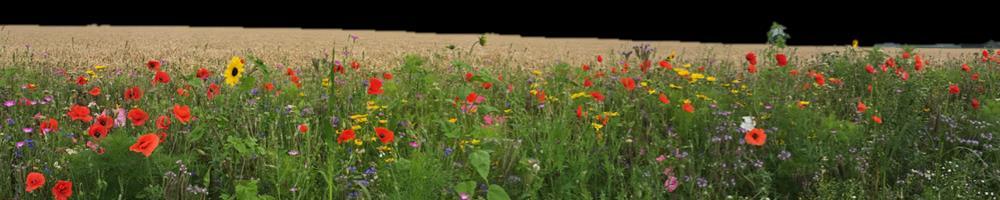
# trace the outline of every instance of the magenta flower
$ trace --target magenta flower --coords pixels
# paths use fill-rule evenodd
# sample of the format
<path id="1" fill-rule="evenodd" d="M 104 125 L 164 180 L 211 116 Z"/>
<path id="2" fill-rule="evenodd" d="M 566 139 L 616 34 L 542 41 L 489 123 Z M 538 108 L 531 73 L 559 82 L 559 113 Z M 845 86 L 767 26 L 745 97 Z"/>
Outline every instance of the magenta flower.
<path id="1" fill-rule="evenodd" d="M 664 185 L 665 189 L 669 192 L 674 192 L 677 188 L 679 185 L 679 183 L 676 177 L 674 176 L 670 176 L 664 183 Z"/>
<path id="2" fill-rule="evenodd" d="M 666 158 L 665 156 L 661 154 L 662 155 L 659 155 L 656 159 L 657 162 L 663 162 Z"/>
<path id="3" fill-rule="evenodd" d="M 9 101 L 5 101 L 4 106 L 9 107 L 11 107 L 15 105 L 15 101 L 13 100 L 7 100 Z"/>

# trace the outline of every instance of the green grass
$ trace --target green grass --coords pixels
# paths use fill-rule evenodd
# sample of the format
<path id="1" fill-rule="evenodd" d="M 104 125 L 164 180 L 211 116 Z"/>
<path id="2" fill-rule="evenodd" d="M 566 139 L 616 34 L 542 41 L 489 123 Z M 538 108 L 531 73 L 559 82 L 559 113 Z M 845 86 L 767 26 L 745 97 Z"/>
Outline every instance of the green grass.
<path id="1" fill-rule="evenodd" d="M 172 78 L 170 83 L 152 85 L 153 72 L 143 68 L 99 69 L 85 86 L 76 85 L 75 77 L 88 76 L 84 71 L 55 72 L 53 64 L 23 61 L 1 67 L 0 101 L 29 99 L 46 104 L 0 107 L 3 123 L 0 129 L 0 158 L 7 167 L 0 168 L 0 198 L 51 199 L 51 188 L 57 180 L 73 181 L 73 199 L 458 199 L 462 193 L 477 199 L 752 199 L 767 197 L 780 199 L 997 198 L 995 188 L 1000 188 L 998 139 L 1000 126 L 1000 64 L 979 62 L 977 57 L 938 61 L 921 71 L 913 71 L 913 60 L 874 51 L 848 49 L 812 58 L 793 58 L 790 66 L 777 67 L 772 54 L 789 50 L 769 49 L 759 52 L 758 74 L 747 74 L 744 63 L 712 62 L 698 58 L 676 58 L 672 67 L 708 76 L 696 81 L 655 65 L 643 74 L 636 59 L 626 60 L 632 66 L 627 73 L 611 73 L 626 58 L 605 54 L 605 62 L 563 63 L 540 68 L 537 72 L 492 66 L 472 66 L 470 60 L 444 60 L 414 55 L 403 57 L 388 71 L 375 70 L 353 57 L 335 59 L 344 63 L 345 73 L 334 73 L 334 58 L 313 58 L 313 66 L 294 67 L 303 85 L 298 89 L 276 65 L 245 54 L 247 72 L 235 87 L 223 83 L 224 66 L 207 67 L 214 75 L 205 81 L 194 77 L 196 72 L 163 65 Z M 147 125 L 114 127 L 107 138 L 98 141 L 85 134 L 90 122 L 71 121 L 66 114 L 71 104 L 88 105 L 93 113 L 138 107 L 149 113 Z M 128 150 L 139 135 L 158 132 L 168 135 L 149 158 Z M 763 147 L 744 143 L 745 132 L 739 129 L 743 116 L 752 116 L 768 136 Z M 903 81 L 892 71 L 867 74 L 865 64 L 880 65 L 891 55 L 911 77 Z M 30 194 L 23 190 L 28 172 L 43 172 L 47 184 Z M 169 111 L 174 104 L 191 106 L 194 121 L 182 125 Z M 42 136 L 36 114 L 59 121 L 59 130 Z M 383 95 L 369 95 L 365 85 L 370 77 L 383 78 Z M 385 127 L 395 132 L 395 141 L 382 145 L 372 128 Z M 130 86 L 141 87 L 144 93 L 140 101 L 124 101 L 121 94 Z M 461 110 L 470 91 L 484 98 L 472 113 Z M 341 131 L 357 125 L 357 141 L 336 142 Z M 158 131 L 153 120 L 162 115 L 171 117 L 174 123 L 167 131 Z M 679 184 L 673 193 L 664 187 L 668 167 Z M 221 86 L 221 94 L 210 100 L 205 93 L 210 82 Z M 636 90 L 627 92 L 618 78 L 637 78 Z M 824 74 L 826 85 L 816 84 L 809 71 Z M 86 145 L 93 141 L 106 151 L 100 155 Z M 607 97 L 602 103 L 589 97 L 594 90 Z M 696 110 L 690 114 L 680 107 L 688 99 Z M 858 100 L 870 107 L 864 114 L 855 111 Z M 367 114 L 367 122 L 352 121 L 351 115 Z M 280 94 L 263 89 L 263 83 L 273 83 Z M 86 94 L 95 85 L 103 90 L 97 97 Z M 958 84 L 961 93 L 948 94 L 949 84 Z M 665 105 L 656 98 L 662 92 L 672 101 Z M 308 133 L 298 133 L 297 125 L 308 124 Z M 363 63 L 359 70 L 350 69 L 351 60 Z M 959 70 L 963 62 L 973 67 L 971 73 Z M 593 87 L 583 86 L 584 77 L 592 77 Z M 970 107 L 972 98 L 981 101 L 980 109 Z M 578 106 L 587 114 L 580 119 L 575 115 Z M 177 88 L 187 88 L 188 96 L 177 95 Z M 541 90 L 547 95 L 543 102 L 535 95 Z M 593 67 L 589 72 L 578 67 L 584 63 Z M 871 116 L 880 116 L 884 123 L 874 123 Z M 492 89 L 482 88 L 483 81 L 492 83 Z M 382 73 L 390 73 L 395 77 L 385 81 Z M 972 73 L 979 73 L 978 81 L 969 80 Z M 467 72 L 475 75 L 467 82 L 464 76 Z M 24 127 L 34 127 L 31 133 L 22 132 Z M 33 140 L 20 148 L 15 143 Z M 604 124 L 596 117 L 611 118 Z M 21 88 L 34 83 L 35 89 Z M 484 116 L 494 119 L 490 126 Z"/>

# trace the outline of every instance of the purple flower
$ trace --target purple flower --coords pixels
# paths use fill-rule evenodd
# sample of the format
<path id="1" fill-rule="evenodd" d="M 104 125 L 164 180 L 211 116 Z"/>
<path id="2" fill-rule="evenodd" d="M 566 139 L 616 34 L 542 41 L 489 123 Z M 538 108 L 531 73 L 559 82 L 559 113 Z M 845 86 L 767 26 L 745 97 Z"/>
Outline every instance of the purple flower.
<path id="1" fill-rule="evenodd" d="M 448 147 L 444 149 L 444 152 L 445 156 L 449 156 L 453 151 L 453 149 L 449 147 Z"/>
<path id="2" fill-rule="evenodd" d="M 31 127 L 26 127 L 21 130 L 25 133 L 29 133 L 33 132 L 33 128 Z"/>
<path id="3" fill-rule="evenodd" d="M 460 198 L 460 200 L 468 200 L 470 199 L 470 195 L 464 192 L 460 192 L 459 194 Z"/>
<path id="4" fill-rule="evenodd" d="M 779 153 L 778 158 L 781 160 L 786 160 L 790 158 L 792 156 L 791 153 L 786 150 L 783 150 Z"/>
<path id="5" fill-rule="evenodd" d="M 7 124 L 10 125 L 14 125 L 15 121 L 13 119 L 9 118 L 7 119 L 6 120 Z"/>
<path id="6" fill-rule="evenodd" d="M 15 105 L 15 101 L 13 100 L 7 100 L 9 101 L 5 101 L 4 106 L 9 107 L 11 107 Z"/>
<path id="7" fill-rule="evenodd" d="M 410 141 L 409 145 L 414 148 L 418 148 L 420 147 L 420 143 L 419 143 L 415 141 L 411 142 Z"/>
<path id="8" fill-rule="evenodd" d="M 697 178 L 697 183 L 698 187 L 702 188 L 707 187 L 708 183 L 708 182 L 705 178 L 701 177 Z"/>
<path id="9" fill-rule="evenodd" d="M 370 175 L 377 173 L 377 169 L 376 171 L 375 167 L 370 167 L 363 172 L 365 173 L 363 174 Z"/>
<path id="10" fill-rule="evenodd" d="M 115 110 L 116 114 L 116 118 L 114 121 L 114 125 L 118 127 L 121 127 L 126 125 L 126 113 L 125 109 L 121 108 L 118 108 Z"/>

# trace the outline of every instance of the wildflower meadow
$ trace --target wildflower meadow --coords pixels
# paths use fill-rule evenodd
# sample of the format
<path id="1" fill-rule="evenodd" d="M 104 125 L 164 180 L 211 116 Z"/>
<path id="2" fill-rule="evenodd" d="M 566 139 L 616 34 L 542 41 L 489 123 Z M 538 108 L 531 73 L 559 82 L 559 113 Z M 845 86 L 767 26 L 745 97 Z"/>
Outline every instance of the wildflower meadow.
<path id="1" fill-rule="evenodd" d="M 512 66 L 508 63 L 483 64 L 466 55 L 490 44 L 486 35 L 464 44 L 441 47 L 446 56 L 416 52 L 388 59 L 384 66 L 371 65 L 362 54 L 334 53 L 308 59 L 311 65 L 289 66 L 248 53 L 235 54 L 205 66 L 176 65 L 155 58 L 120 66 L 95 61 L 82 68 L 38 60 L 29 53 L 15 53 L 0 69 L 0 162 L 0 199 L 586 199 L 996 199 L 1000 183 L 1000 111 L 1000 52 L 990 49 L 948 58 L 929 56 L 914 48 L 886 49 L 851 46 L 813 56 L 799 56 L 780 33 L 769 33 L 773 40 L 768 47 L 739 54 L 739 61 L 710 60 L 640 44 L 634 47 L 543 66 Z M 350 51 L 350 44 L 366 39 L 351 36 L 330 52 Z M 30 52 L 25 48 L 7 48 L 8 52 Z"/>

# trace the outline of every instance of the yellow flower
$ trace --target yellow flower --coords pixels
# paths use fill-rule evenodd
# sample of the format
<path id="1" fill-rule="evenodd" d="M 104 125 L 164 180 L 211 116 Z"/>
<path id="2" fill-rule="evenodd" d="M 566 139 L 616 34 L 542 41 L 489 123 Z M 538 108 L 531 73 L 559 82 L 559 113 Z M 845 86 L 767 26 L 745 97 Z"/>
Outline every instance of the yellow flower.
<path id="1" fill-rule="evenodd" d="M 686 63 L 682 66 L 685 68 L 690 68 L 692 65 L 693 64 L 687 63 Z"/>
<path id="2" fill-rule="evenodd" d="M 856 48 L 854 49 L 858 48 L 859 44 L 859 41 L 856 39 L 855 38 L 852 42 L 852 48 Z"/>
<path id="3" fill-rule="evenodd" d="M 393 158 L 386 158 L 385 161 L 387 163 L 391 163 L 395 162 L 395 159 Z"/>
<path id="4" fill-rule="evenodd" d="M 457 118 L 451 118 L 447 120 L 449 121 L 448 122 L 452 123 L 456 123 L 457 122 Z"/>
<path id="5" fill-rule="evenodd" d="M 684 104 L 688 104 L 692 102 L 688 99 L 684 99 L 683 102 Z"/>
<path id="6" fill-rule="evenodd" d="M 539 70 L 532 70 L 532 73 L 536 75 L 540 75 L 543 73 Z"/>
<path id="7" fill-rule="evenodd" d="M 387 120 L 379 120 L 379 123 L 383 124 L 387 124 Z"/>
<path id="8" fill-rule="evenodd" d="M 533 89 L 528 92 L 533 96 L 537 95 L 538 91 Z"/>
<path id="9" fill-rule="evenodd" d="M 672 62 L 676 57 L 676 52 L 673 50 L 671 50 L 671 52 L 667 58 L 668 62 Z"/>
<path id="10" fill-rule="evenodd" d="M 101 65 L 96 65 L 94 68 L 98 70 L 104 69 L 108 67 L 107 66 Z"/>
<path id="11" fill-rule="evenodd" d="M 642 87 L 647 87 L 648 85 L 649 84 L 645 81 L 641 81 L 640 84 Z"/>
<path id="12" fill-rule="evenodd" d="M 350 116 L 350 120 L 351 119 L 358 123 L 366 122 L 367 120 L 367 114 L 357 114 L 359 115 L 354 115 Z"/>
<path id="13" fill-rule="evenodd" d="M 703 79 L 705 78 L 704 74 L 698 73 L 695 73 L 691 74 L 691 79 L 694 80 Z"/>
<path id="14" fill-rule="evenodd" d="M 617 112 L 603 112 L 602 114 L 606 116 L 612 117 L 619 116 L 619 113 Z"/>
<path id="15" fill-rule="evenodd" d="M 708 81 L 713 82 L 717 80 L 716 77 L 713 76 L 709 76 L 705 79 Z"/>
<path id="16" fill-rule="evenodd" d="M 470 144 L 474 145 L 478 145 L 482 142 L 480 140 L 476 139 L 472 139 L 470 142 Z"/>
<path id="17" fill-rule="evenodd" d="M 93 78 L 97 78 L 97 75 L 94 71 L 90 70 L 86 70 L 86 73 L 90 75 Z"/>
<path id="18" fill-rule="evenodd" d="M 299 95 L 300 97 L 304 97 L 305 95 L 305 93 L 304 92 L 300 92 Z"/>
<path id="19" fill-rule="evenodd" d="M 373 101 L 368 101 L 367 104 L 366 108 L 369 110 L 376 110 L 380 107 Z"/>
<path id="20" fill-rule="evenodd" d="M 806 101 L 800 101 L 798 102 L 799 106 L 805 106 L 810 104 L 810 102 Z"/>
<path id="21" fill-rule="evenodd" d="M 361 129 L 361 126 L 359 125 L 352 125 L 351 129 L 353 130 L 357 130 Z"/>
<path id="22" fill-rule="evenodd" d="M 505 109 L 504 112 L 507 113 L 511 113 L 512 111 L 512 109 Z"/>
<path id="23" fill-rule="evenodd" d="M 330 78 L 324 78 L 322 81 L 322 86 L 325 87 L 329 87 L 331 85 L 329 79 Z"/>
<path id="24" fill-rule="evenodd" d="M 225 83 L 231 86 L 235 86 L 239 81 L 242 76 L 244 69 L 244 65 L 239 57 L 234 56 L 230 60 L 224 75 L 225 77 Z"/>
<path id="25" fill-rule="evenodd" d="M 677 75 L 682 76 L 686 76 L 690 74 L 690 72 L 688 70 L 679 68 L 674 68 L 675 73 L 677 73 Z"/>
<path id="26" fill-rule="evenodd" d="M 679 89 L 683 89 L 683 87 L 675 85 L 676 84 L 669 84 L 669 87 L 672 88 Z"/>
<path id="27" fill-rule="evenodd" d="M 596 130 L 597 131 L 598 131 L 605 126 L 602 125 L 597 123 L 593 123 L 591 124 Z"/>
<path id="28" fill-rule="evenodd" d="M 735 80 L 733 80 L 732 83 L 735 84 L 739 84 L 741 81 L 737 79 Z"/>
<path id="29" fill-rule="evenodd" d="M 385 152 L 393 150 L 392 149 L 392 148 L 384 145 L 382 146 L 377 147 L 377 150 L 381 152 Z"/>
<path id="30" fill-rule="evenodd" d="M 364 142 L 360 139 L 354 139 L 354 144 L 357 146 L 361 146 L 363 143 Z"/>
<path id="31" fill-rule="evenodd" d="M 647 91 L 649 95 L 652 95 L 656 93 L 657 91 L 654 89 L 650 89 Z"/>
<path id="32" fill-rule="evenodd" d="M 586 92 L 578 92 L 580 93 L 575 93 L 571 95 L 571 99 L 575 99 L 577 98 L 589 96 L 588 95 Z"/>

